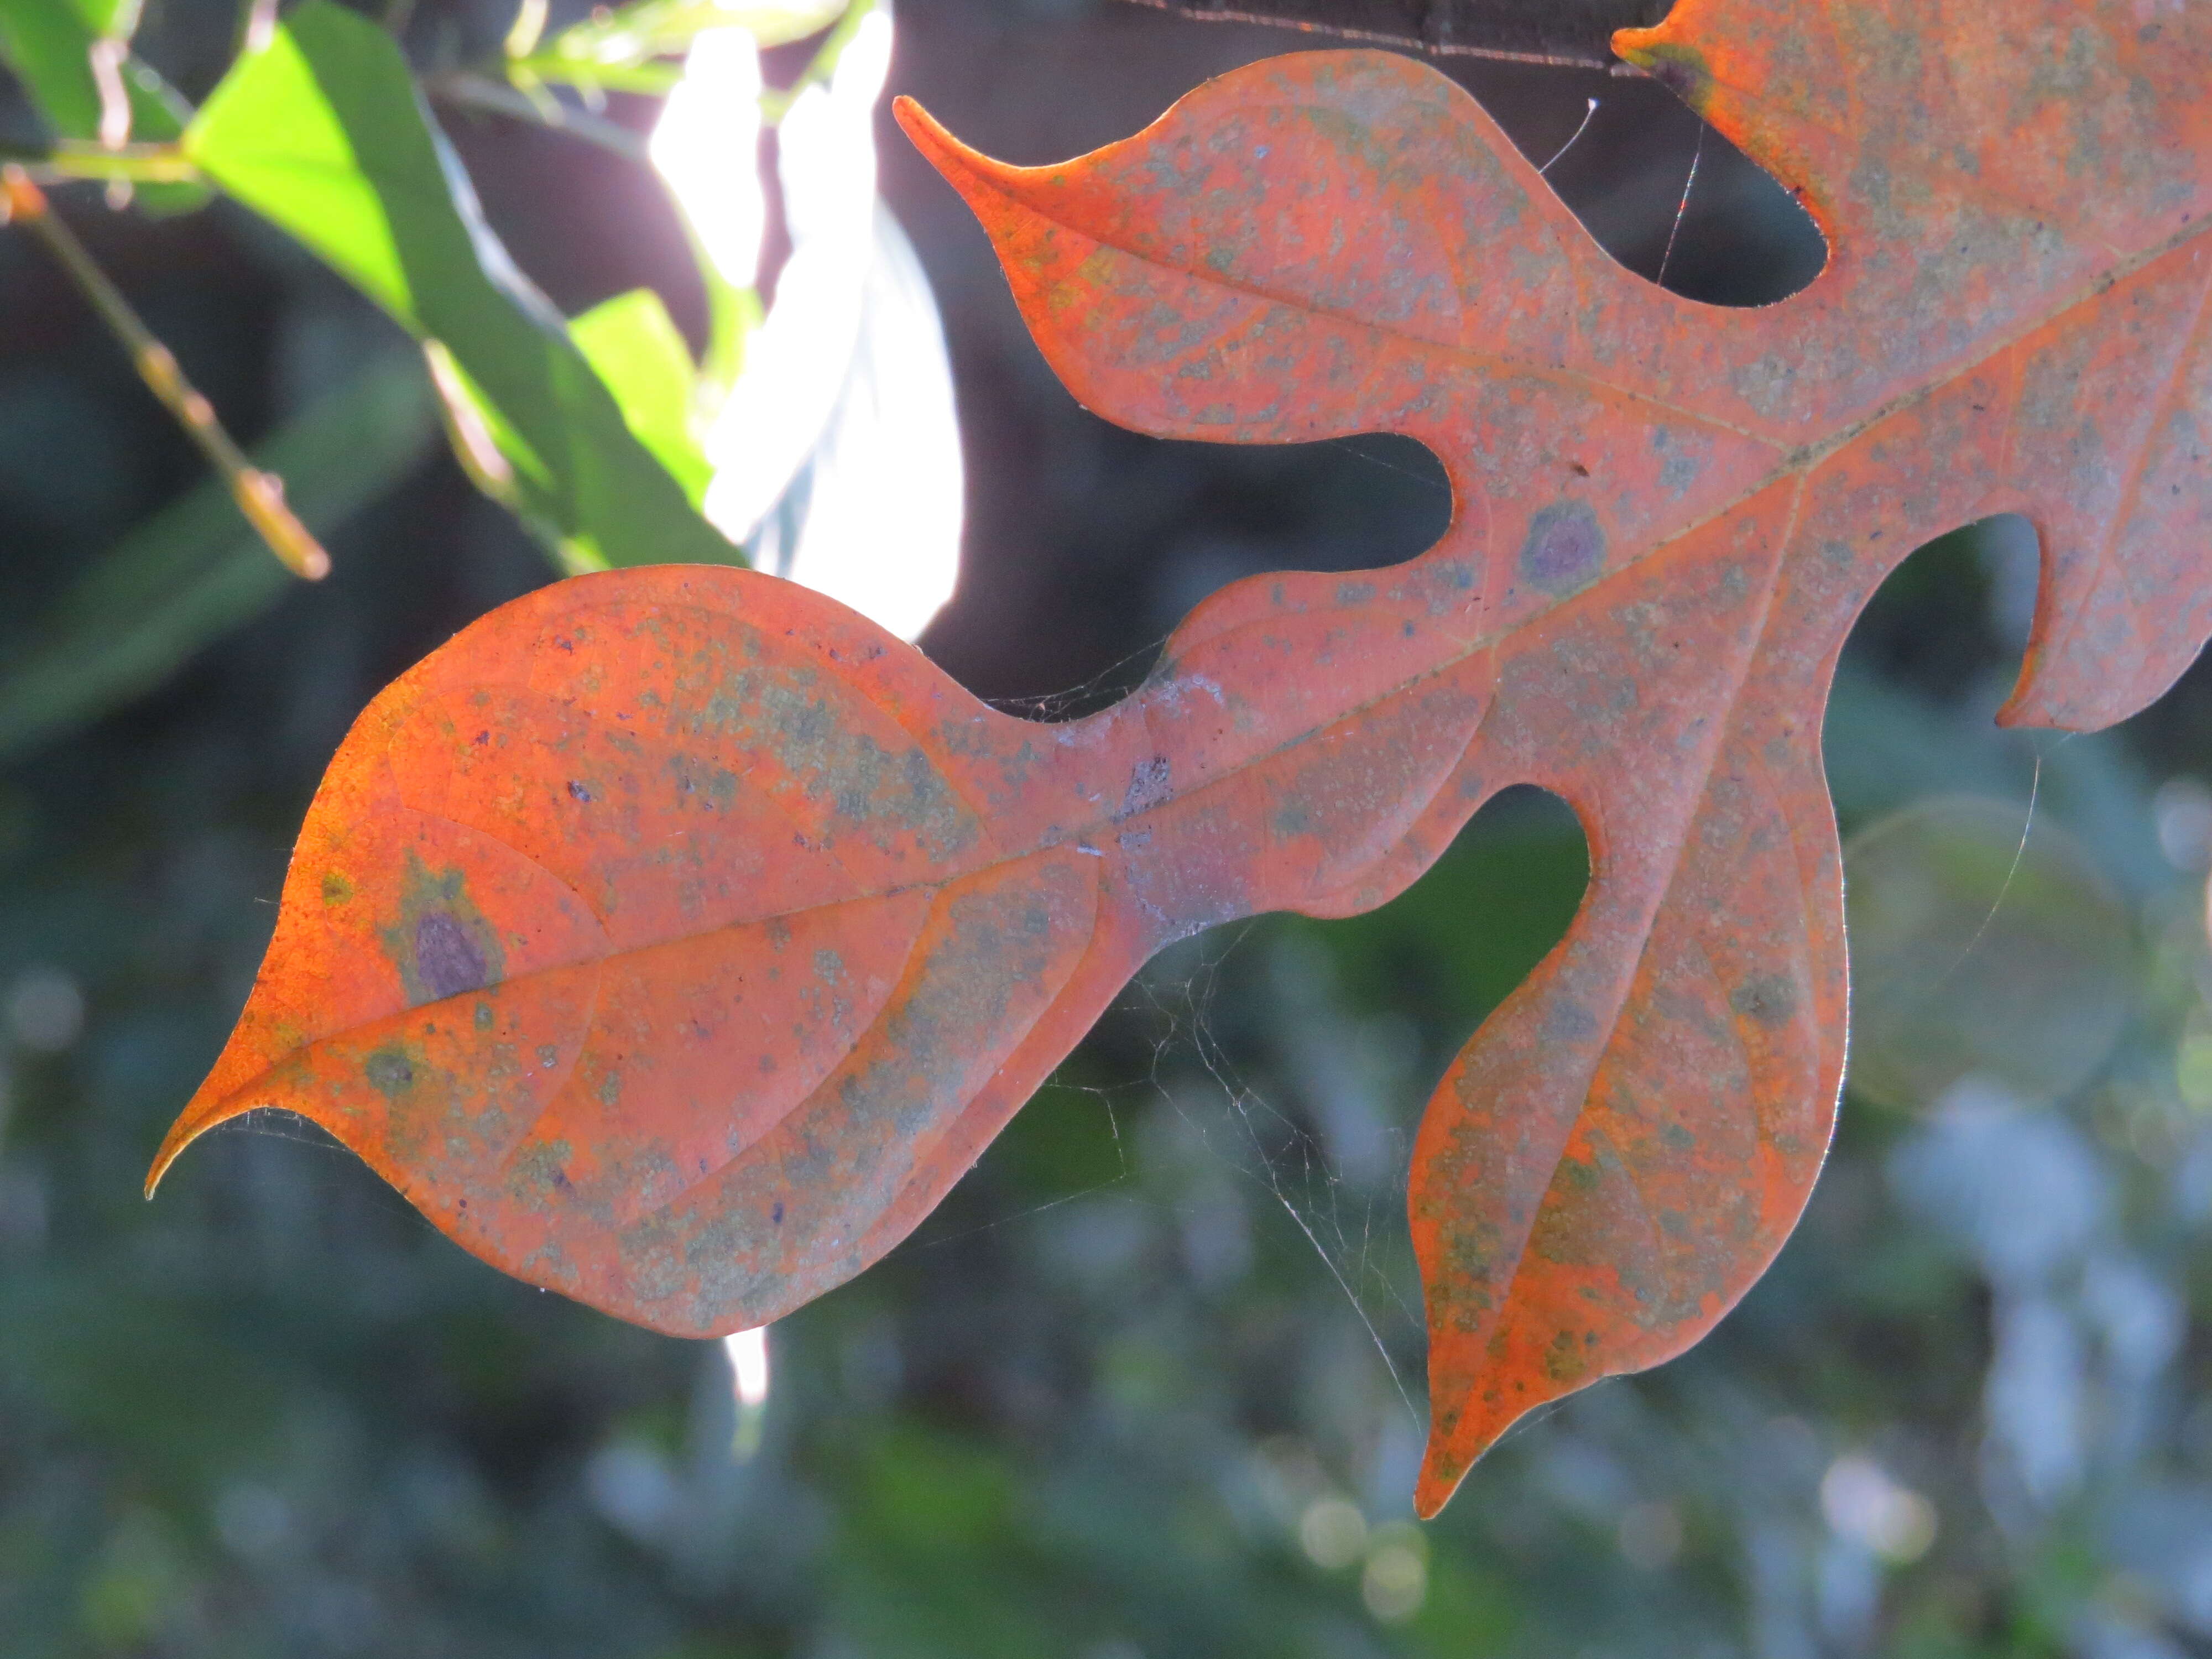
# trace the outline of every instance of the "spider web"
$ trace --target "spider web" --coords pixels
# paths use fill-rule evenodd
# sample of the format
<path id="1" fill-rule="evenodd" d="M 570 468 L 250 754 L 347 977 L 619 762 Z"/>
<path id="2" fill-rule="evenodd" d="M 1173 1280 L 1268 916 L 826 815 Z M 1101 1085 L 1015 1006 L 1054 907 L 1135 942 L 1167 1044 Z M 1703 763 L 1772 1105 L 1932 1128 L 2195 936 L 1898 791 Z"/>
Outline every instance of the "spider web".
<path id="1" fill-rule="evenodd" d="M 1361 1026 L 1341 1010 L 1325 956 L 1261 920 L 1206 933 L 1160 957 L 1133 984 L 1131 996 L 1154 1024 L 1149 1085 L 1182 1120 L 1208 1154 L 1288 1219 L 1350 1304 L 1417 1430 L 1426 1419 L 1407 1383 L 1405 1353 L 1419 1345 L 1424 1327 L 1403 1200 L 1423 1091 L 1411 1102 L 1396 1098 L 1410 1079 L 1359 1076 Z M 1238 977 L 1262 983 L 1237 988 L 1268 1005 L 1255 1018 L 1248 1008 L 1240 1042 L 1216 1022 L 1215 1009 L 1234 994 L 1224 984 L 1240 966 L 1261 969 Z M 1312 1063 L 1318 1053 L 1333 1049 L 1351 1063 L 1332 1077 Z M 1246 1076 L 1245 1056 L 1252 1049 L 1274 1075 L 1261 1083 Z M 1356 1135 L 1364 1142 L 1354 1153 L 1328 1142 Z"/>

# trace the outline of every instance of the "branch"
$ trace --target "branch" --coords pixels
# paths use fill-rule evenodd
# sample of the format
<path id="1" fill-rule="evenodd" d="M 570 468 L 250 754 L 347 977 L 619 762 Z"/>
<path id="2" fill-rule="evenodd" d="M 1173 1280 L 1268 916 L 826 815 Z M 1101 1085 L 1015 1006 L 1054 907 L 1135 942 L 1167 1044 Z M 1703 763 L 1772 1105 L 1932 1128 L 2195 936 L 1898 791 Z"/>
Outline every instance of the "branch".
<path id="1" fill-rule="evenodd" d="M 1353 40 L 1371 41 L 1445 56 L 1469 56 L 1633 73 L 1610 52 L 1611 35 L 1618 28 L 1651 26 L 1664 19 L 1671 0 L 1130 0 L 1194 21 L 1218 21 L 1270 24 Z"/>
<path id="2" fill-rule="evenodd" d="M 185 379 L 172 352 L 155 337 L 68 227 L 52 214 L 43 192 L 25 167 L 10 163 L 0 167 L 0 224 L 16 222 L 39 240 L 61 264 L 125 347 L 143 380 L 176 418 L 228 486 L 235 503 L 280 562 L 298 576 L 318 580 L 331 568 L 327 554 L 285 502 L 281 478 L 253 466 L 220 423 L 207 399 Z"/>

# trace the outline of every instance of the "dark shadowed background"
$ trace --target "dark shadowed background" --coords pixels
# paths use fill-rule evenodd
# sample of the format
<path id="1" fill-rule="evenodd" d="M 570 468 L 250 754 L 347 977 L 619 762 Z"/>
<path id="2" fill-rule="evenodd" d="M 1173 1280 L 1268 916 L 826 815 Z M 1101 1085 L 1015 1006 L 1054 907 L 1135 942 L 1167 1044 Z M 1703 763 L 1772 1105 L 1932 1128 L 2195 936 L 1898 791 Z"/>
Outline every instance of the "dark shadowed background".
<path id="1" fill-rule="evenodd" d="M 292 833 L 347 723 L 380 685 L 477 614 L 553 576 L 538 548 L 466 482 L 423 419 L 403 341 L 368 305 L 276 234 L 227 205 L 173 220 L 108 211 L 88 185 L 60 207 L 240 435 L 252 440 L 364 372 L 396 375 L 389 412 L 301 465 L 382 480 L 333 537 L 331 580 L 178 599 L 241 621 L 171 671 L 157 639 L 137 693 L 88 724 L 33 719 L 102 603 L 72 586 L 202 473 L 81 299 L 20 230 L 0 233 L 0 1653 L 30 1656 L 456 1655 L 473 1659 L 1363 1659 L 1366 1656 L 2212 1655 L 2212 975 L 2202 896 L 2212 836 L 2212 686 L 2199 674 L 2121 732 L 2000 735 L 1988 720 L 2017 665 L 2033 573 L 2016 523 L 1948 538 L 1905 563 L 1853 636 L 1827 734 L 1850 856 L 1857 1031 L 1838 1146 L 1796 1241 L 1711 1340 L 1655 1375 L 1600 1385 L 1512 1433 L 1433 1527 L 1409 1518 L 1423 1421 L 1421 1335 L 1401 1197 L 1412 1124 L 1449 1054 L 1565 927 L 1584 880 L 1580 833 L 1556 801 L 1523 792 L 1489 807 L 1433 872 L 1382 913 L 1337 924 L 1269 917 L 1194 939 L 1157 962 L 937 1214 L 884 1264 L 775 1328 L 765 1414 L 740 1431 L 720 1347 L 658 1338 L 501 1277 L 453 1247 L 341 1149 L 295 1120 L 248 1119 L 197 1147 L 149 1206 L 137 1195 L 148 1158 L 234 1019 L 269 933 Z M 969 483 L 962 587 L 922 644 L 979 694 L 1048 717 L 1112 696 L 1195 599 L 1254 570 L 1370 567 L 1421 551 L 1449 510 L 1440 472 L 1417 446 L 1378 437 L 1276 451 L 1159 443 L 1081 411 L 1040 360 L 965 210 L 886 125 L 883 181 L 934 281 L 953 358 Z M 1540 162 L 1597 112 L 1547 176 L 1622 263 L 1717 307 L 1773 301 L 1818 270 L 1820 242 L 1783 193 L 1651 82 L 1454 58 L 1443 63 Z M 1018 162 L 1057 160 L 1129 133 L 1206 76 L 1311 39 L 1086 0 L 909 0 L 891 77 L 969 142 Z M 704 311 L 673 217 L 649 173 L 558 133 L 441 111 L 509 248 L 566 313 L 650 282 L 696 338 Z M 139 45 L 191 97 L 221 75 L 235 39 L 229 0 L 149 0 Z M 420 0 L 406 27 L 418 63 L 456 61 L 506 32 L 500 0 Z M 39 143 L 29 106 L 0 78 L 0 149 Z"/>

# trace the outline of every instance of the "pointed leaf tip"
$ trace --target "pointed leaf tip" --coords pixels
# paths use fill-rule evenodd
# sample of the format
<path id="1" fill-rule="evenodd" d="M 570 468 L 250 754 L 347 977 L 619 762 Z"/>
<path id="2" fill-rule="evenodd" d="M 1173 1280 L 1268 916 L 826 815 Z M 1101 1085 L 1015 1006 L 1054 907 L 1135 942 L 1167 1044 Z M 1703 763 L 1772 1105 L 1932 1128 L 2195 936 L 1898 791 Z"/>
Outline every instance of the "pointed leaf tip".
<path id="1" fill-rule="evenodd" d="M 1626 27 L 1613 31 L 1610 43 L 1612 51 L 1623 60 L 1638 68 L 1649 69 L 1663 29 L 1662 26 Z"/>
<path id="2" fill-rule="evenodd" d="M 901 95 L 893 101 L 894 117 L 915 148 L 964 197 L 969 197 L 968 179 L 1001 179 L 1030 169 L 1015 167 L 975 149 L 954 136 L 912 96 Z"/>
<path id="3" fill-rule="evenodd" d="M 1625 63 L 1662 82 L 1693 110 L 1704 116 L 1711 78 L 1710 69 L 1696 48 L 1686 43 L 1674 17 L 1656 26 L 1617 30 L 1612 38 L 1612 49 Z"/>
<path id="4" fill-rule="evenodd" d="M 964 148 L 920 102 L 909 95 L 901 94 L 892 100 L 892 112 L 896 120 L 915 146 L 934 161 L 939 155 Z"/>
<path id="5" fill-rule="evenodd" d="M 169 1128 L 154 1158 L 144 1183 L 144 1196 L 150 1200 L 171 1167 L 192 1142 L 212 1128 L 251 1109 L 250 1106 L 239 1103 L 239 1092 L 234 1090 L 212 1099 L 210 1085 L 223 1075 L 221 1067 L 203 1086 Z"/>
<path id="6" fill-rule="evenodd" d="M 1466 1465 L 1449 1469 L 1440 1461 L 1441 1454 L 1432 1431 L 1430 1444 L 1417 1479 L 1413 1502 L 1417 1518 L 1431 1522 L 1439 1515 L 1456 1491 L 1466 1474 Z"/>
<path id="7" fill-rule="evenodd" d="M 153 1199 L 159 1186 L 172 1165 L 201 1131 L 202 1126 L 196 1121 L 194 1115 L 189 1109 L 170 1127 L 155 1157 L 144 1182 L 143 1193 L 148 1201 Z"/>

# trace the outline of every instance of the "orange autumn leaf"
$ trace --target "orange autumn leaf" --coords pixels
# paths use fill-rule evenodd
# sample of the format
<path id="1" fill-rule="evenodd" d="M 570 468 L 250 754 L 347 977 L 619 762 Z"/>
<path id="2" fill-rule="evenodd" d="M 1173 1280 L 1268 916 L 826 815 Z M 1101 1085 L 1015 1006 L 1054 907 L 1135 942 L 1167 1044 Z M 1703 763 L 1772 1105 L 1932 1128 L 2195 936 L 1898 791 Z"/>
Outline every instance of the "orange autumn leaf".
<path id="1" fill-rule="evenodd" d="M 269 957 L 236 1033 L 155 1161 L 240 1111 L 283 1105 L 328 1127 L 463 1244 L 508 1271 L 663 1331 L 708 1335 L 774 1319 L 880 1257 L 926 1214 L 1151 952 L 1212 923 L 1269 908 L 1342 916 L 1402 891 L 1498 788 L 1536 782 L 1573 805 L 1590 844 L 1590 889 L 1566 937 L 1457 1058 L 1423 1119 L 1408 1200 L 1431 1322 L 1431 1435 L 1416 1501 L 1433 1514 L 1484 1448 L 1534 1406 L 1680 1352 L 1743 1295 L 1796 1224 L 1827 1145 L 1843 1068 L 1845 987 L 1838 851 L 1818 741 L 1837 652 L 1870 592 L 1916 544 L 1990 513 L 2026 513 L 2043 541 L 2043 581 L 2027 663 L 2004 719 L 2084 730 L 2127 716 L 2166 688 L 2209 633 L 2206 211 L 2212 191 L 2212 16 L 2149 0 L 2023 0 L 2014 6 L 1844 0 L 1780 18 L 1768 0 L 1682 0 L 1667 23 L 1616 41 L 1801 196 L 1831 242 L 1822 276 L 1781 305 L 1724 313 L 1672 296 L 1612 263 L 1469 98 L 1416 62 L 1370 52 L 1295 54 L 1209 82 L 1138 137 L 1062 166 L 1018 169 L 967 151 L 908 104 L 901 119 L 984 221 L 1039 346 L 1085 404 L 1146 433 L 1251 443 L 1389 429 L 1427 443 L 1452 477 L 1455 518 L 1435 549 L 1387 571 L 1253 578 L 1200 605 L 1137 693 L 1089 720 L 1044 726 L 985 708 L 915 652 L 828 599 L 746 571 L 661 566 L 567 581 L 495 611 L 387 689 L 349 733 L 304 825 Z"/>

